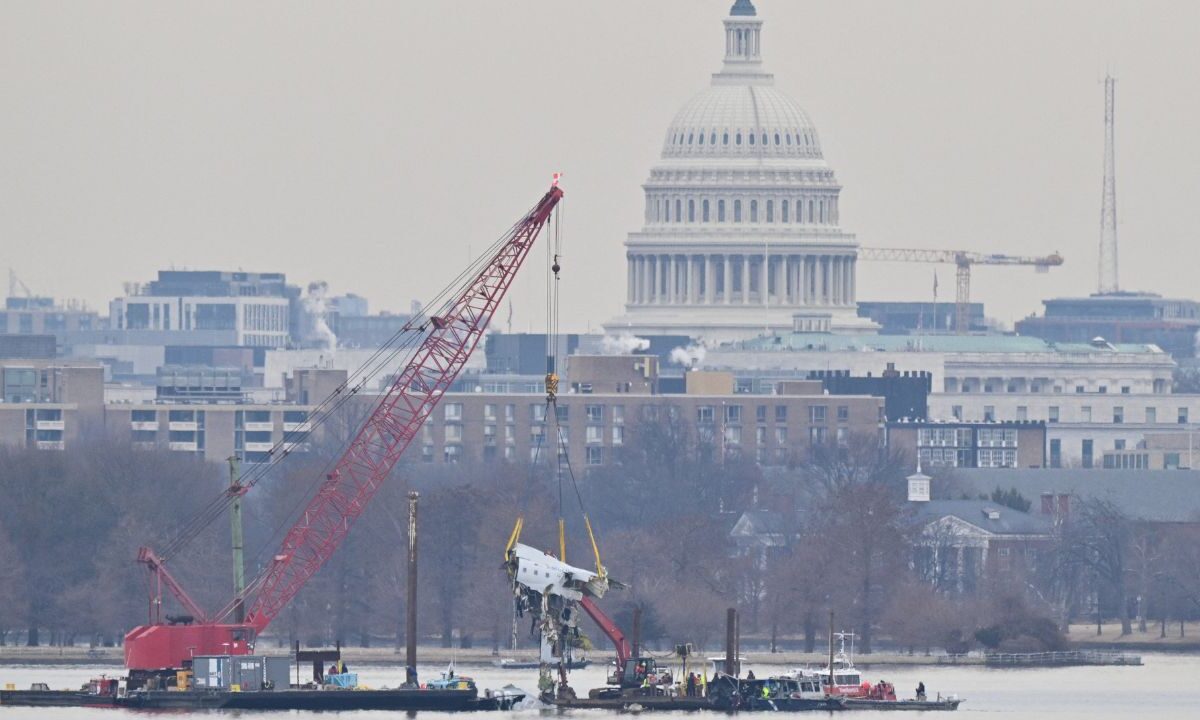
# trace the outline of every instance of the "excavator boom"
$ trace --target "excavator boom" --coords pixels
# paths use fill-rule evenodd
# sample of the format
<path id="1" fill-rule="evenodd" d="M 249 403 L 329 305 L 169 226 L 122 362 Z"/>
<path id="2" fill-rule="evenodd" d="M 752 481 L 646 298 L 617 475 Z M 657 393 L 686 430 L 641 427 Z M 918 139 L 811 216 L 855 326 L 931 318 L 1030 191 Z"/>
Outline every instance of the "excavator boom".
<path id="1" fill-rule="evenodd" d="M 618 669 L 624 669 L 627 661 L 632 657 L 632 649 L 631 645 L 619 627 L 605 614 L 601 611 L 592 598 L 584 597 L 579 603 L 586 613 L 609 639 L 613 644 L 616 652 Z"/>

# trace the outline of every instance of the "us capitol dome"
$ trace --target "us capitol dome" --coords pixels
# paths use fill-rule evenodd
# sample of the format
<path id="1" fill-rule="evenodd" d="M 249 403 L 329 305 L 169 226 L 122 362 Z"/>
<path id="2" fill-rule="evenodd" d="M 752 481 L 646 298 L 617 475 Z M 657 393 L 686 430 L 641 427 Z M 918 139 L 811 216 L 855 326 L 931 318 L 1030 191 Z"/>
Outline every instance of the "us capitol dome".
<path id="1" fill-rule="evenodd" d="M 839 183 L 822 153 L 818 131 L 801 106 L 774 86 L 774 78 L 762 65 L 762 22 L 750 0 L 737 0 L 725 21 L 725 56 L 721 71 L 713 75 L 710 86 L 685 104 L 667 128 L 661 159 L 645 184 L 645 215 L 643 228 L 627 237 L 627 296 L 624 314 L 604 325 L 609 333 L 689 335 L 711 344 L 776 332 L 865 331 L 878 327 L 857 315 L 855 297 L 857 241 L 839 225 Z"/>

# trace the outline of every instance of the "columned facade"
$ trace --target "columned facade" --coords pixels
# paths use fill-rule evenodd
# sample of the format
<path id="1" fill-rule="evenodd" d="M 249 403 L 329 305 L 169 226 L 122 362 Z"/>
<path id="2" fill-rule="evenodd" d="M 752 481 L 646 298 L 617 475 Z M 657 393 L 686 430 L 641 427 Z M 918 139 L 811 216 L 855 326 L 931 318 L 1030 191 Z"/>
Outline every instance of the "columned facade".
<path id="1" fill-rule="evenodd" d="M 729 305 L 759 305 L 775 308 L 845 307 L 854 305 L 854 279 L 856 259 L 852 253 L 786 252 L 752 255 L 740 249 L 736 251 L 694 253 L 629 251 L 628 256 L 628 304 L 632 306 L 655 305 L 714 307 Z"/>
<path id="2" fill-rule="evenodd" d="M 725 23 L 725 57 L 721 71 L 713 75 L 711 86 L 684 106 L 668 129 L 661 160 L 645 184 L 644 226 L 626 240 L 628 285 L 625 314 L 605 325 L 608 332 L 644 334 L 685 334 L 714 343 L 791 330 L 796 313 L 810 318 L 827 314 L 832 331 L 869 331 L 876 328 L 869 320 L 857 318 L 855 297 L 856 239 L 840 227 L 839 184 L 822 154 L 817 131 L 803 109 L 774 87 L 774 77 L 762 69 L 763 24 L 750 0 L 736 0 Z"/>

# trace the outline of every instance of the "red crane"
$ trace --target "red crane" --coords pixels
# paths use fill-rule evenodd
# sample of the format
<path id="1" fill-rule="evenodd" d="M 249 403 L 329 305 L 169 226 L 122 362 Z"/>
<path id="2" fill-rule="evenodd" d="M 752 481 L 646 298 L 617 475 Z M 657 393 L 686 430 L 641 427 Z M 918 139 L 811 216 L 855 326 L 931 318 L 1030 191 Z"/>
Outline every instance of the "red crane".
<path id="1" fill-rule="evenodd" d="M 242 622 L 228 621 L 245 599 L 237 596 L 215 615 L 205 614 L 167 570 L 162 559 L 148 548 L 141 548 L 137 559 L 152 572 L 153 591 L 159 594 L 155 607 L 161 607 L 161 589 L 164 584 L 191 616 L 185 620 L 169 617 L 165 625 L 155 612 L 150 624 L 134 628 L 125 636 L 125 660 L 132 677 L 180 667 L 193 656 L 211 654 L 245 654 L 251 652 L 254 641 L 337 549 L 446 391 L 454 381 L 478 343 L 539 234 L 563 195 L 556 183 L 500 241 L 498 250 L 458 295 L 445 305 L 442 314 L 428 318 L 428 334 L 376 406 L 288 533 L 271 562 L 248 587 L 254 594 Z M 244 493 L 250 485 L 241 485 L 230 492 Z"/>

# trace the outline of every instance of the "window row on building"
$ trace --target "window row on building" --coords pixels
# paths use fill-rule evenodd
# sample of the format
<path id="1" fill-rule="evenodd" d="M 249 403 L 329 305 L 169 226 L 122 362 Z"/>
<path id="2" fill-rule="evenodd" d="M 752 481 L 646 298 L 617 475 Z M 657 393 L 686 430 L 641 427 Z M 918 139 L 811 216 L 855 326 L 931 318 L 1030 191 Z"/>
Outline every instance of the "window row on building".
<path id="1" fill-rule="evenodd" d="M 814 445 L 835 443 L 846 446 L 854 433 L 878 433 L 882 417 L 882 400 L 872 397 L 845 396 L 831 402 L 828 396 L 781 396 L 772 403 L 746 403 L 744 398 L 691 395 L 673 396 L 559 396 L 556 418 L 548 418 L 544 398 L 527 397 L 524 402 L 504 402 L 474 394 L 449 397 L 424 427 L 420 436 L 420 457 L 426 462 L 455 462 L 469 455 L 477 459 L 537 460 L 558 456 L 568 457 L 574 466 L 594 466 L 616 461 L 628 441 L 631 424 L 664 422 L 689 435 L 701 449 L 732 454 L 751 454 L 762 463 L 785 462 Z"/>
<path id="2" fill-rule="evenodd" d="M 1165 378 L 1154 378 L 1149 384 L 1144 380 L 1128 380 L 1110 385 L 1105 381 L 1077 381 L 1043 378 L 996 378 L 964 377 L 949 375 L 944 379 L 944 393 L 1019 394 L 1071 394 L 1075 395 L 1092 394 L 1102 395 L 1117 394 L 1123 395 L 1152 393 L 1165 394 L 1170 391 L 1170 381 Z"/>
<path id="3" fill-rule="evenodd" d="M 666 144 L 668 153 L 673 150 L 677 151 L 684 148 L 738 148 L 771 147 L 783 149 L 794 148 L 805 153 L 819 153 L 819 144 L 815 131 L 794 129 L 713 129 L 694 129 L 676 129 L 669 131 Z"/>
<path id="4" fill-rule="evenodd" d="M 722 402 L 721 404 L 695 404 L 695 422 L 699 425 L 709 425 L 719 421 L 724 424 L 760 423 L 784 423 L 797 419 L 795 413 L 797 407 L 795 403 L 753 404 L 753 417 L 745 411 L 748 407 L 741 403 Z M 833 420 L 840 424 L 848 423 L 851 419 L 850 404 L 813 403 L 810 399 L 801 409 L 806 410 L 805 419 L 809 424 L 824 424 Z M 588 424 L 604 422 L 606 417 L 614 424 L 625 423 L 625 404 L 582 403 L 583 419 Z M 641 421 L 654 421 L 664 416 L 672 420 L 680 419 L 685 408 L 678 405 L 643 404 L 637 405 Z M 483 403 L 481 419 L 486 422 L 494 422 L 503 416 L 504 422 L 513 423 L 516 418 L 518 405 L 514 403 Z M 443 421 L 447 424 L 458 424 L 467 419 L 467 403 L 450 401 L 442 404 Z M 547 415 L 547 402 L 526 402 L 527 416 L 532 423 L 545 423 Z M 559 423 L 570 423 L 572 404 L 555 404 L 556 418 Z"/>
<path id="5" fill-rule="evenodd" d="M 1139 423 L 1151 425 L 1164 424 L 1190 425 L 1192 415 L 1189 406 L 1174 406 L 1164 407 L 1148 405 L 1138 408 L 1122 405 L 1095 407 L 1090 404 L 1076 404 L 1068 406 L 1050 405 L 1046 407 L 1044 417 L 1035 417 L 1028 405 L 1017 405 L 1012 407 L 1011 415 L 1007 417 L 997 411 L 997 405 L 983 404 L 977 418 L 964 411 L 964 405 L 951 405 L 951 416 L 954 420 L 973 422 L 987 422 L 1044 420 L 1049 423 L 1090 423 L 1112 424 Z M 1063 413 L 1064 407 L 1071 412 Z"/>
<path id="6" fill-rule="evenodd" d="M 669 196 L 655 193 L 648 196 L 647 205 L 647 221 L 657 223 L 767 223 L 836 225 L 838 221 L 838 207 L 836 194 L 824 194 L 817 196 L 792 199 L 776 199 L 704 198 Z"/>

